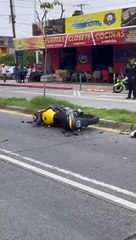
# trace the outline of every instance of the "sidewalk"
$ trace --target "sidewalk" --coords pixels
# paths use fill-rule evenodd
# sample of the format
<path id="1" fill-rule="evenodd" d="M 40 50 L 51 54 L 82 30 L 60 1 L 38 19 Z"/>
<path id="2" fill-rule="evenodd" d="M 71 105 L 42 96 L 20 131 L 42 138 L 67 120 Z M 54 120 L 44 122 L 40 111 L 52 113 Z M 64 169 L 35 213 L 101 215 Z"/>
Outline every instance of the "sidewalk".
<path id="1" fill-rule="evenodd" d="M 90 84 L 83 83 L 81 89 L 82 91 L 99 92 L 112 92 L 112 85 L 101 84 L 97 83 L 99 84 L 90 83 Z M 59 83 L 61 82 L 54 83 L 56 82 L 48 83 L 46 82 L 45 86 L 47 90 L 48 89 L 52 89 L 69 90 L 80 91 L 80 85 L 79 83 L 75 84 L 71 83 Z M 4 83 L 1 79 L 0 82 L 0 86 L 5 86 L 20 87 L 37 88 L 44 88 L 44 83 L 42 82 L 32 82 L 20 83 L 16 83 L 15 80 L 8 80 Z"/>

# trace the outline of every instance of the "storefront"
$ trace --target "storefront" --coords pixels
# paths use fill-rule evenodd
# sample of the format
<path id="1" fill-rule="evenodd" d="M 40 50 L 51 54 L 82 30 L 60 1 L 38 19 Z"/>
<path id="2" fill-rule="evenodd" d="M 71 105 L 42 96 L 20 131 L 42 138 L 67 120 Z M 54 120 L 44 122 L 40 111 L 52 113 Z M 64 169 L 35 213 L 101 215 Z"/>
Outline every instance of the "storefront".
<path id="1" fill-rule="evenodd" d="M 93 72 L 97 70 L 110 69 L 111 72 L 118 73 L 123 69 L 129 57 L 136 57 L 136 27 L 129 24 L 136 14 L 136 8 L 132 8 L 128 9 L 122 9 L 110 11 L 94 14 L 88 14 L 74 17 L 66 18 L 65 21 L 65 33 L 59 34 L 47 35 L 46 42 L 44 36 L 40 36 L 24 39 L 14 39 L 14 46 L 16 51 L 20 51 L 29 49 L 34 50 L 38 49 L 43 50 L 45 56 L 45 48 L 48 47 L 48 57 L 47 72 L 51 71 L 55 71 L 57 69 L 65 69 L 72 72 L 76 71 L 78 72 L 82 71 L 86 71 Z M 134 19 L 131 23 L 134 24 Z"/>

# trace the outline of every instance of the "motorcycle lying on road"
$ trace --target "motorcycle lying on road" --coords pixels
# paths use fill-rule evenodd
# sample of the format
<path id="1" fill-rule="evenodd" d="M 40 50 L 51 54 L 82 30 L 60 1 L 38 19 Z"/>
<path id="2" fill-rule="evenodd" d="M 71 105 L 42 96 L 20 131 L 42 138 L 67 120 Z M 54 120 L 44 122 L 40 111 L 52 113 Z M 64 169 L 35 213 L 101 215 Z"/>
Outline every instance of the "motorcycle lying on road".
<path id="1" fill-rule="evenodd" d="M 51 106 L 46 109 L 39 110 L 33 113 L 33 121 L 36 122 L 37 125 L 43 125 L 57 126 L 68 131 L 80 130 L 82 127 L 86 127 L 90 125 L 96 124 L 99 122 L 99 118 L 98 116 L 84 113 L 83 111 L 79 109 L 77 110 L 67 107 L 55 106 Z"/>
<path id="2" fill-rule="evenodd" d="M 115 83 L 113 87 L 113 92 L 118 93 L 122 92 L 124 89 L 127 90 L 128 90 L 128 78 L 126 76 L 122 75 L 119 77 L 118 77 L 116 85 Z"/>

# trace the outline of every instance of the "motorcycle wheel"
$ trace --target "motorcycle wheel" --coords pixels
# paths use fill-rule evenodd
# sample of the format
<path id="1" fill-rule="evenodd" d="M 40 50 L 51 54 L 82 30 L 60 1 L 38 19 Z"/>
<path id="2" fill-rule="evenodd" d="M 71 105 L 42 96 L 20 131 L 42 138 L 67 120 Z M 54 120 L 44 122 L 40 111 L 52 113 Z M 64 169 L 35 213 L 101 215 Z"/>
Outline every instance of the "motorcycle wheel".
<path id="1" fill-rule="evenodd" d="M 81 124 L 81 127 L 88 127 L 86 126 L 97 124 L 99 121 L 99 117 L 95 115 L 90 115 L 92 114 L 88 115 L 90 114 L 82 114 L 81 116 L 76 119 L 79 120 Z"/>
<path id="2" fill-rule="evenodd" d="M 115 93 L 119 93 L 123 91 L 123 86 L 115 86 L 114 85 L 113 90 Z"/>

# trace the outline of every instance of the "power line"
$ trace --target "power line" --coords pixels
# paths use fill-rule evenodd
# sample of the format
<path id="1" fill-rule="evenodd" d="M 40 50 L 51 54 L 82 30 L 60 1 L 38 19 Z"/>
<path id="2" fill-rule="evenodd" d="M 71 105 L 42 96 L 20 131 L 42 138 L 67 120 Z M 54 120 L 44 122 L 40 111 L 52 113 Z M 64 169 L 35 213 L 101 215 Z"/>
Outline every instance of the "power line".
<path id="1" fill-rule="evenodd" d="M 29 23 L 25 23 L 21 22 L 23 23 L 15 23 L 18 25 L 29 25 L 29 26 L 33 24 Z"/>
<path id="2" fill-rule="evenodd" d="M 82 4 L 83 3 L 79 4 L 73 6 L 79 7 L 82 12 L 83 12 L 83 7 L 88 6 L 90 5 L 88 4 L 84 4 L 86 3 Z"/>

